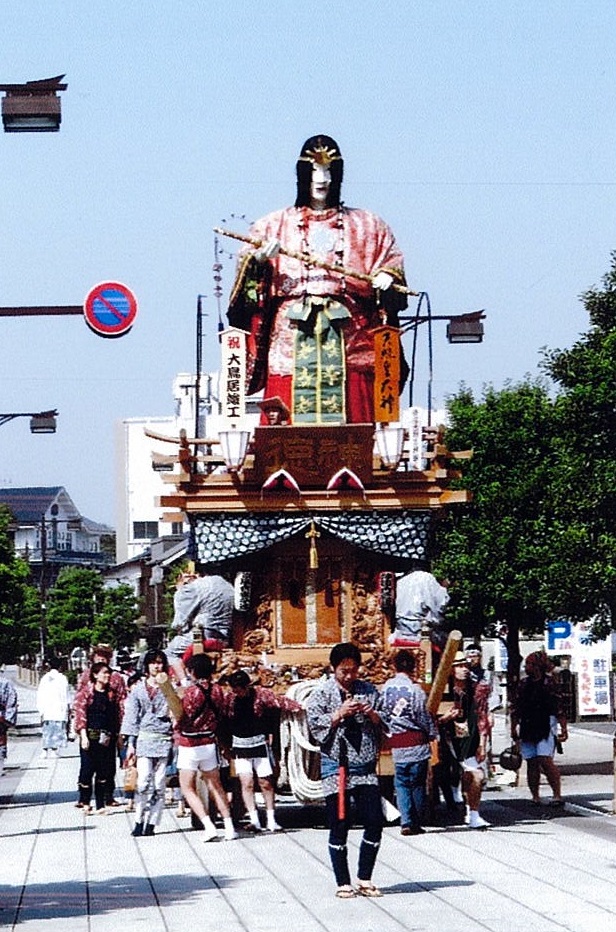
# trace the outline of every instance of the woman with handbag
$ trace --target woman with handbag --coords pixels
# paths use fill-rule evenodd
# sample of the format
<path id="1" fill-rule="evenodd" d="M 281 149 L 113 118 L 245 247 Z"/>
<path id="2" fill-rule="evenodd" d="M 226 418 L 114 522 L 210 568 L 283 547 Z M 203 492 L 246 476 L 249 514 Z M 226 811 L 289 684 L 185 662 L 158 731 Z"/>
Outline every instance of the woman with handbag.
<path id="1" fill-rule="evenodd" d="M 115 768 L 115 758 L 121 715 L 121 701 L 110 686 L 111 670 L 106 662 L 93 663 L 90 672 L 90 682 L 78 691 L 74 703 L 75 729 L 79 736 L 81 765 L 78 781 L 79 805 L 87 816 L 91 813 L 91 804 L 93 785 L 97 814 L 107 814 L 106 801 L 109 783 Z"/>
<path id="2" fill-rule="evenodd" d="M 173 726 L 167 701 L 157 682 L 158 673 L 168 673 L 168 660 L 163 650 L 151 649 L 145 655 L 143 663 L 145 675 L 128 694 L 121 731 L 128 741 L 126 760 L 127 769 L 136 763 L 137 771 L 135 822 L 132 834 L 136 837 L 153 835 L 160 822 L 165 800 L 166 768 L 173 741 Z"/>
<path id="3" fill-rule="evenodd" d="M 551 805 L 562 806 L 560 773 L 553 760 L 557 741 L 566 741 L 568 736 L 566 719 L 561 704 L 558 687 L 552 675 L 553 665 L 544 651 L 536 651 L 527 657 L 525 663 L 526 678 L 521 681 L 512 708 L 512 738 L 519 738 L 522 758 L 527 761 L 527 779 L 533 803 L 540 806 L 539 788 L 541 772 L 544 773 L 553 793 Z"/>

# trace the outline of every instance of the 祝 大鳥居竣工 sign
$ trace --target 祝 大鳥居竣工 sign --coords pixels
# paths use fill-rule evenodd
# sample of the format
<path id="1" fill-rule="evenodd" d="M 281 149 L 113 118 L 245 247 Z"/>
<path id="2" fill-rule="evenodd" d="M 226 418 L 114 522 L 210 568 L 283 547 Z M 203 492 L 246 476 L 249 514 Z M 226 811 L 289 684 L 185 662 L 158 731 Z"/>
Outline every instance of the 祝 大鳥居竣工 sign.
<path id="1" fill-rule="evenodd" d="M 221 414 L 229 422 L 236 422 L 242 419 L 245 413 L 246 363 L 246 332 L 237 328 L 229 328 L 220 333 L 221 347 L 220 396 L 222 409 Z"/>

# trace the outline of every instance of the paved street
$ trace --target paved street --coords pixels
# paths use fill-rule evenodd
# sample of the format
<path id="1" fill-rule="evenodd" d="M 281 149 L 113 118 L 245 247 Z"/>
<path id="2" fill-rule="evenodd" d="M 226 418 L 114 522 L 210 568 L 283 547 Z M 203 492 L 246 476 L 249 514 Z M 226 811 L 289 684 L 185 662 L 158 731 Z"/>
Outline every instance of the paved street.
<path id="1" fill-rule="evenodd" d="M 39 740 L 26 726 L 35 720 L 32 690 L 21 688 L 20 734 L 10 742 L 8 772 L 0 783 L 0 831 L 2 850 L 0 878 L 0 926 L 15 929 L 72 932 L 131 932 L 142 928 L 152 932 L 182 932 L 203 923 L 214 932 L 267 932 L 295 928 L 300 932 L 329 932 L 410 930 L 522 932 L 562 930 L 612 932 L 616 918 L 616 821 L 612 818 L 613 776 L 611 735 L 575 727 L 560 762 L 564 773 L 565 811 L 530 807 L 526 788 L 490 785 L 483 810 L 493 827 L 473 832 L 463 826 L 432 826 L 424 837 L 402 838 L 396 826 L 386 828 L 374 878 L 385 894 L 381 899 L 337 901 L 327 857 L 327 837 L 319 812 L 288 803 L 281 805 L 279 819 L 287 831 L 277 836 L 245 836 L 234 842 L 204 844 L 188 819 L 177 819 L 172 808 L 166 810 L 158 836 L 133 840 L 130 815 L 119 810 L 106 817 L 85 817 L 74 805 L 78 761 L 76 745 L 70 745 L 56 761 L 39 760 Z M 506 745 L 502 719 L 497 727 L 496 751 Z M 355 862 L 360 832 L 352 831 L 350 853 Z"/>

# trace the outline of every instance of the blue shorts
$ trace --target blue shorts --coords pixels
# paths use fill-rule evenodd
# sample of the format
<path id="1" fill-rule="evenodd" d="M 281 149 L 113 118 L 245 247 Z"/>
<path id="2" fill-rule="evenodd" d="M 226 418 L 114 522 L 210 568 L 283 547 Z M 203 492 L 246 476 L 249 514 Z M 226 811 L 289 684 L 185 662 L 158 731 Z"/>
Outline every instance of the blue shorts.
<path id="1" fill-rule="evenodd" d="M 557 721 L 555 717 L 551 715 L 550 720 L 550 732 L 547 737 L 536 742 L 521 741 L 520 750 L 523 759 L 527 760 L 539 757 L 554 757 L 556 740 L 555 737 L 557 729 Z"/>

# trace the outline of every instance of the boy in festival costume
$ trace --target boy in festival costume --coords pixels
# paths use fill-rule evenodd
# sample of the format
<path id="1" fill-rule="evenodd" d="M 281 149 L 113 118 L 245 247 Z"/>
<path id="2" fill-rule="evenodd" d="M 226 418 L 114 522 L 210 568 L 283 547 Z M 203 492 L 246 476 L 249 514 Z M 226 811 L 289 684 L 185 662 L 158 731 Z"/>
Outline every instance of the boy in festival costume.
<path id="1" fill-rule="evenodd" d="M 193 654 L 187 665 L 192 685 L 187 687 L 182 697 L 183 714 L 175 727 L 175 740 L 178 747 L 177 765 L 180 776 L 180 784 L 184 797 L 192 812 L 203 824 L 205 831 L 204 841 L 210 841 L 218 837 L 217 829 L 207 813 L 197 789 L 196 781 L 199 770 L 206 783 L 208 789 L 223 818 L 225 840 L 233 840 L 238 837 L 235 831 L 227 798 L 221 782 L 219 767 L 216 734 L 224 709 L 224 696 L 220 685 L 211 683 L 213 668 L 211 658 L 206 654 Z"/>
<path id="2" fill-rule="evenodd" d="M 396 675 L 385 683 L 382 690 L 382 716 L 389 732 L 388 740 L 395 767 L 396 802 L 401 814 L 401 835 L 416 835 L 425 833 L 421 824 L 426 802 L 426 789 L 431 742 L 439 736 L 436 724 L 426 707 L 426 693 L 412 678 L 415 667 L 415 656 L 411 651 L 402 649 L 396 653 L 393 662 Z"/>
<path id="3" fill-rule="evenodd" d="M 298 713 L 303 708 L 300 704 L 283 696 L 277 696 L 271 689 L 251 684 L 249 675 L 243 670 L 238 670 L 227 678 L 232 691 L 225 696 L 225 725 L 231 733 L 231 753 L 234 760 L 236 773 L 240 781 L 242 797 L 248 813 L 251 829 L 260 832 L 261 826 L 255 800 L 254 783 L 255 773 L 265 801 L 267 830 L 271 832 L 281 831 L 275 817 L 275 791 L 269 739 L 278 723 L 277 713 L 281 710 Z"/>
<path id="4" fill-rule="evenodd" d="M 335 646 L 330 653 L 330 663 L 333 673 L 311 695 L 306 708 L 308 722 L 313 738 L 321 746 L 321 772 L 329 832 L 329 851 L 337 886 L 336 896 L 344 900 L 359 895 L 378 898 L 382 894 L 371 879 L 382 835 L 383 817 L 376 765 L 379 751 L 381 732 L 380 700 L 378 692 L 371 683 L 359 679 L 360 650 L 353 643 L 342 643 Z M 351 825 L 350 796 L 354 797 L 357 821 L 363 825 L 363 836 L 360 846 L 356 887 L 351 886 L 347 850 L 347 836 Z"/>

